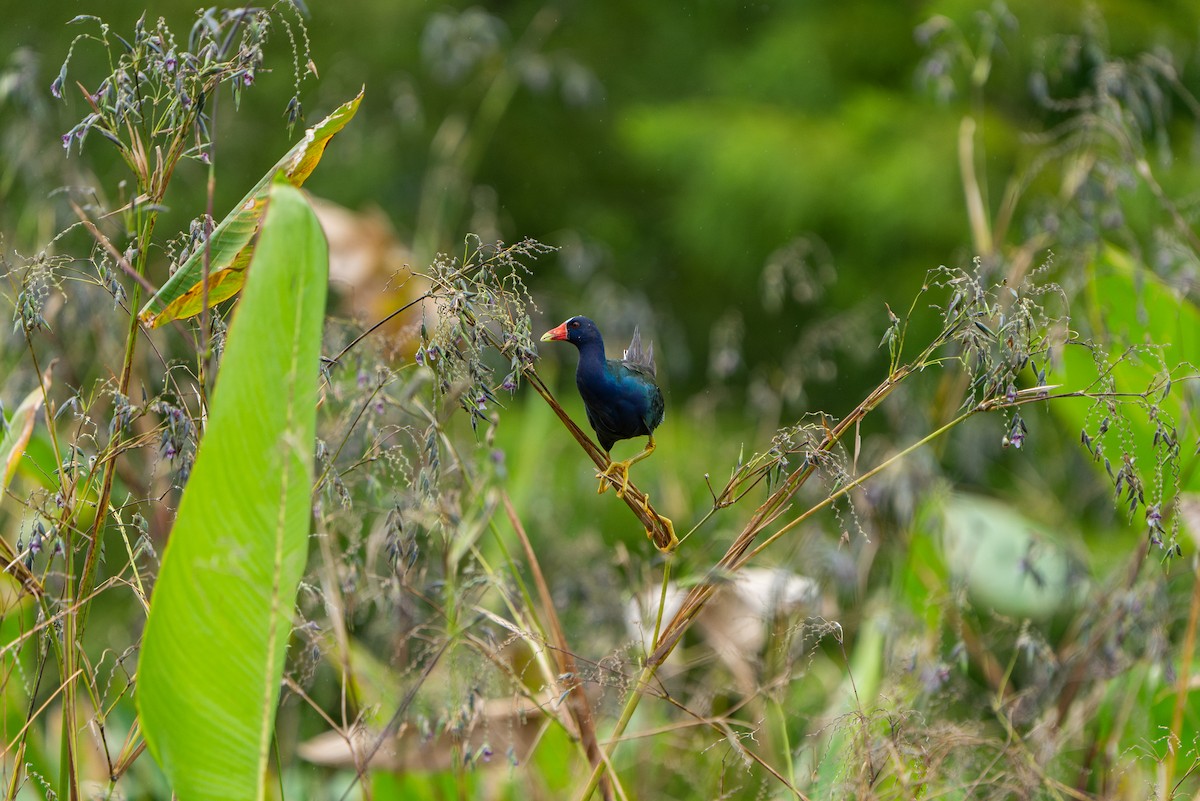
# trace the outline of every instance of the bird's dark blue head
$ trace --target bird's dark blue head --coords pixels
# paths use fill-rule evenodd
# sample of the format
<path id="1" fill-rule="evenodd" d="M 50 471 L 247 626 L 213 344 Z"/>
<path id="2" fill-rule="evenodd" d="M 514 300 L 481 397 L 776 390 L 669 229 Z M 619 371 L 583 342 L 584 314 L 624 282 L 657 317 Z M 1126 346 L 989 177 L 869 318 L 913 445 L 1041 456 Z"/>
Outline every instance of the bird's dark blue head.
<path id="1" fill-rule="evenodd" d="M 574 316 L 557 327 L 547 332 L 541 336 L 541 341 L 566 341 L 580 347 L 594 343 L 602 343 L 601 335 L 595 323 L 589 318 L 582 316 Z"/>

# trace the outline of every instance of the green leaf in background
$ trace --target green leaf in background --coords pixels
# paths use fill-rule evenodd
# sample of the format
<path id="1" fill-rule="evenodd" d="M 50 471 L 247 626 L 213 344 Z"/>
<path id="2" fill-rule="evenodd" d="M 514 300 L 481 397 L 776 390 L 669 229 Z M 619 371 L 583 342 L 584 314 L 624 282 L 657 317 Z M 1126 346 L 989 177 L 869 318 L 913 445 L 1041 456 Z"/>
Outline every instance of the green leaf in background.
<path id="1" fill-rule="evenodd" d="M 44 387 L 39 385 L 29 393 L 14 412 L 7 425 L 7 431 L 0 440 L 0 496 L 6 490 L 31 438 L 38 413 L 42 407 L 45 395 L 49 390 L 51 376 L 48 369 L 43 376 Z"/>
<path id="2" fill-rule="evenodd" d="M 261 799 L 297 585 L 305 566 L 310 517 L 320 347 L 328 271 L 328 250 L 321 228 L 305 197 L 282 177 L 271 186 L 267 211 L 243 298 L 232 320 L 208 421 L 154 589 L 137 677 L 137 699 L 146 740 L 180 799 Z"/>
<path id="3" fill-rule="evenodd" d="M 1012 618 L 1045 621 L 1070 613 L 1082 598 L 1086 575 L 1083 565 L 1068 552 L 1047 529 L 1006 503 L 989 498 L 966 494 L 955 494 L 946 500 L 942 514 L 941 542 L 945 561 L 953 578 L 964 583 L 974 603 L 986 609 Z"/>
<path id="4" fill-rule="evenodd" d="M 51 385 L 51 369 L 47 368 L 42 377 L 42 383 L 28 394 L 7 422 L 7 429 L 0 441 L 0 500 L 6 491 L 30 441 L 38 415 L 43 407 L 44 399 Z M 20 560 L 20 556 L 6 540 L 0 536 L 0 571 L 12 573 L 31 592 L 37 595 L 42 593 L 40 582 Z M 6 644 L 9 640 L 0 640 Z"/>
<path id="5" fill-rule="evenodd" d="M 275 175 L 282 170 L 291 186 L 300 187 L 316 167 L 330 139 L 354 117 L 363 96 L 362 90 L 355 98 L 341 106 L 314 127 L 307 129 L 305 136 L 262 178 L 213 231 L 209 250 L 208 305 L 212 306 L 236 294 L 243 284 L 246 266 L 251 262 L 254 247 L 253 238 L 261 223 L 269 185 Z M 142 308 L 138 316 L 147 324 L 158 327 L 172 320 L 194 316 L 202 311 L 204 299 L 203 277 L 205 248 L 200 246 Z"/>
<path id="6" fill-rule="evenodd" d="M 1090 266 L 1090 279 L 1081 298 L 1087 303 L 1081 314 L 1089 319 L 1092 339 L 1108 349 L 1109 365 L 1128 349 L 1152 342 L 1162 346 L 1162 364 L 1179 366 L 1179 374 L 1190 374 L 1200 362 L 1200 310 L 1186 296 L 1171 287 L 1125 251 L 1107 244 Z M 1167 392 L 1154 393 L 1155 418 L 1132 411 L 1121 424 L 1129 426 L 1128 436 L 1121 438 L 1121 448 L 1130 448 L 1144 477 L 1150 474 L 1158 460 L 1155 435 L 1159 419 L 1178 428 L 1181 490 L 1200 491 L 1200 471 L 1196 471 L 1198 454 L 1185 443 L 1195 442 L 1197 434 L 1194 390 L 1184 382 Z M 1121 360 L 1110 368 L 1116 392 L 1140 393 L 1163 382 L 1163 365 L 1157 364 L 1152 351 Z M 1064 348 L 1060 372 L 1051 380 L 1070 389 L 1083 388 L 1096 379 L 1099 371 L 1091 353 L 1080 347 Z M 1053 411 L 1079 431 L 1086 425 L 1093 436 L 1104 415 L 1095 416 L 1091 401 L 1052 403 Z M 1107 454 L 1116 470 L 1122 454 L 1115 447 Z M 1104 471 L 1103 461 L 1097 461 L 1097 469 Z"/>

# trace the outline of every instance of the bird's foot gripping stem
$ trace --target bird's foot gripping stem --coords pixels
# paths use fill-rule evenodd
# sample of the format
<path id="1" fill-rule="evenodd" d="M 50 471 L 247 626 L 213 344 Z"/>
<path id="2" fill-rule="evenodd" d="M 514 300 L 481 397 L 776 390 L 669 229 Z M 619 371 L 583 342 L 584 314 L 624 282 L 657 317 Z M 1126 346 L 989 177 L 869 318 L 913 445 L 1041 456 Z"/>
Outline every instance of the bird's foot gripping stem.
<path id="1" fill-rule="evenodd" d="M 661 552 L 668 553 L 674 551 L 679 542 L 674 530 L 672 519 L 655 512 L 649 506 L 649 495 L 645 495 L 643 508 L 646 513 L 655 517 L 660 523 L 663 536 L 656 536 L 657 532 L 650 528 L 645 529 L 647 536 Z"/>
<path id="2" fill-rule="evenodd" d="M 650 495 L 648 492 L 642 501 L 642 510 L 651 519 L 658 520 L 658 526 L 646 529 L 646 535 L 662 553 L 668 554 L 679 546 L 679 539 L 674 531 L 674 523 L 671 522 L 671 518 L 654 511 L 650 506 Z"/>
<path id="3" fill-rule="evenodd" d="M 648 439 L 648 443 L 642 452 L 632 458 L 621 461 L 610 461 L 609 465 L 599 474 L 600 482 L 597 493 L 602 494 L 607 490 L 610 478 L 615 474 L 619 474 L 621 483 L 617 493 L 617 498 L 623 498 L 629 484 L 629 469 L 635 463 L 644 459 L 653 453 L 656 447 L 652 433 Z"/>
<path id="4" fill-rule="evenodd" d="M 602 494 L 608 489 L 611 477 L 619 476 L 620 485 L 617 491 L 617 497 L 622 498 L 629 485 L 629 469 L 633 459 L 623 461 L 611 461 L 603 471 L 598 474 L 600 481 L 597 494 Z"/>

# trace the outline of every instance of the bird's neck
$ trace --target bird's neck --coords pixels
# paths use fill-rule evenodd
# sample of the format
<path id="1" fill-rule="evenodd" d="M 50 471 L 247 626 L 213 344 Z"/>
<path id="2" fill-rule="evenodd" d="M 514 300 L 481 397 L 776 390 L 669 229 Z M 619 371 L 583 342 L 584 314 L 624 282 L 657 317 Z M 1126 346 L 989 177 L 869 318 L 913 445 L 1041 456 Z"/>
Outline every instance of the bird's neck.
<path id="1" fill-rule="evenodd" d="M 577 370 L 577 379 L 586 376 L 604 376 L 606 372 L 606 359 L 604 346 L 602 340 L 597 339 L 579 345 L 579 360 Z"/>

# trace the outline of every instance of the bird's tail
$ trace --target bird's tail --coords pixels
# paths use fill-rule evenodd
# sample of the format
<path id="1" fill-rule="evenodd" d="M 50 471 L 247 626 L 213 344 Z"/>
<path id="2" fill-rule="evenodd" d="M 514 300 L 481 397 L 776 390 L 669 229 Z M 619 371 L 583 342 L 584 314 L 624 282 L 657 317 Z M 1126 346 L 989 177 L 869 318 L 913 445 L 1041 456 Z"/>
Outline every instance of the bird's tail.
<path id="1" fill-rule="evenodd" d="M 653 343 L 651 342 L 643 353 L 640 337 L 640 330 L 636 326 L 629 346 L 624 352 L 623 361 L 648 368 L 652 374 L 656 374 L 656 366 L 654 360 Z"/>

